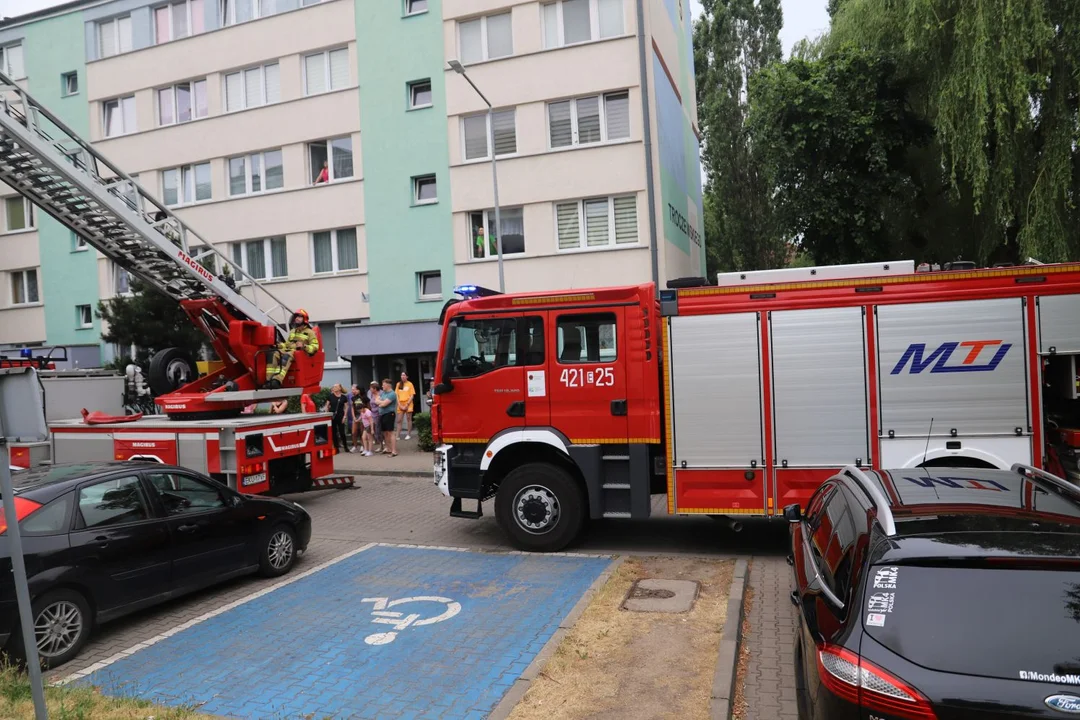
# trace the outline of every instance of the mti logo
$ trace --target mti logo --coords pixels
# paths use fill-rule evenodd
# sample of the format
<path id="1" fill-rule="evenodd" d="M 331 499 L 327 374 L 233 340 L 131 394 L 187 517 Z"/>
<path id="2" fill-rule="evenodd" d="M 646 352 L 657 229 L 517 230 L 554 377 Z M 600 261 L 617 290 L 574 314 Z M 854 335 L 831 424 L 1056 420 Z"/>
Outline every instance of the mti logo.
<path id="1" fill-rule="evenodd" d="M 995 370 L 1005 357 L 1012 345 L 1001 340 L 980 340 L 976 341 L 955 341 L 945 342 L 927 356 L 925 343 L 911 343 L 889 374 L 895 375 L 901 374 L 910 361 L 909 374 L 919 374 L 928 368 L 931 373 L 978 372 L 987 372 Z M 967 354 L 959 364 L 949 362 L 957 348 L 968 348 Z M 987 348 L 997 350 L 989 361 L 982 364 L 975 363 Z"/>

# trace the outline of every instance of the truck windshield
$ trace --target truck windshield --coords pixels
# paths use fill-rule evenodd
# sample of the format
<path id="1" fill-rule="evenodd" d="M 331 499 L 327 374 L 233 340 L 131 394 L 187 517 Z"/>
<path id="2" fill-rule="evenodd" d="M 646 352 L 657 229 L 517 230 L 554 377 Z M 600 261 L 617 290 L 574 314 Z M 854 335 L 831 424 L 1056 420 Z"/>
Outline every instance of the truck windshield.
<path id="1" fill-rule="evenodd" d="M 474 377 L 504 367 L 516 364 L 516 340 L 517 320 L 513 318 L 487 319 L 467 319 L 455 321 L 452 327 L 447 352 L 448 369 L 451 378 L 465 378 Z"/>

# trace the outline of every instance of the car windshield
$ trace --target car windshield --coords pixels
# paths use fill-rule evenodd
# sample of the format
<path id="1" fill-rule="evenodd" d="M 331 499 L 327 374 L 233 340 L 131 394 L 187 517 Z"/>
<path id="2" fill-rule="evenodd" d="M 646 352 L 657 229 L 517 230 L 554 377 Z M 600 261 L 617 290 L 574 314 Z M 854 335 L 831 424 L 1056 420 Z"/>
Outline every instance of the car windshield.
<path id="1" fill-rule="evenodd" d="M 1068 565 L 1059 570 L 1042 569 L 900 566 L 874 566 L 868 577 L 867 598 L 863 621 L 867 633 L 892 651 L 917 664 L 940 671 L 1009 679 L 1024 679 L 1022 673 L 1080 676 L 1080 570 Z"/>

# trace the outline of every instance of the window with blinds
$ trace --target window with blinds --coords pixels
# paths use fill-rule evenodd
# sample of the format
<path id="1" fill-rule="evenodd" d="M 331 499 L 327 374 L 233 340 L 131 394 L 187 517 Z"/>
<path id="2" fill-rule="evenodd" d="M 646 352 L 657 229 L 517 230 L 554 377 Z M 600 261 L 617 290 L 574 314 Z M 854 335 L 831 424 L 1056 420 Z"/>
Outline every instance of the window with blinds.
<path id="1" fill-rule="evenodd" d="M 346 87 L 349 83 L 348 52 L 347 47 L 320 53 L 304 56 L 304 75 L 305 95 L 313 95 Z"/>
<path id="2" fill-rule="evenodd" d="M 549 143 L 551 149 L 630 139 L 629 99 L 628 90 L 601 95 L 590 96 L 548 103 Z"/>
<path id="3" fill-rule="evenodd" d="M 512 26 L 512 14 L 507 12 L 458 22 L 458 35 L 459 57 L 463 65 L 513 55 Z"/>
<path id="4" fill-rule="evenodd" d="M 465 160 L 490 159 L 489 144 L 490 130 L 488 126 L 488 114 L 485 113 L 462 118 L 463 152 Z M 514 109 L 496 111 L 491 115 L 494 132 L 495 155 L 499 156 L 517 153 L 516 142 L 516 121 Z"/>
<path id="5" fill-rule="evenodd" d="M 543 44 L 546 50 L 595 40 L 621 36 L 625 33 L 623 0 L 560 0 L 541 5 L 541 17 Z"/>
<path id="6" fill-rule="evenodd" d="M 556 203 L 555 214 L 558 251 L 567 251 L 593 249 L 628 244 L 636 244 L 638 240 L 636 207 L 638 198 L 634 195 L 603 198 L 596 198 Z"/>
<path id="7" fill-rule="evenodd" d="M 277 63 L 226 73 L 224 82 L 225 92 L 225 111 L 230 112 L 280 102 L 281 96 L 280 91 L 279 68 Z"/>

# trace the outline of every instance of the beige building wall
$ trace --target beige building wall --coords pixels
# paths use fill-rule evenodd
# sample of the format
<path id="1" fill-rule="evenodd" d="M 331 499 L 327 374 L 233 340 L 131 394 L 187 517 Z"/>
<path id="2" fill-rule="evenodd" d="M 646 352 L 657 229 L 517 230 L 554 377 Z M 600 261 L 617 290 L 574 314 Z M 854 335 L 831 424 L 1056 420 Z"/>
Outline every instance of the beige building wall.
<path id="1" fill-rule="evenodd" d="M 0 182 L 0 346 L 13 344 L 44 343 L 46 336 L 44 306 L 44 280 L 41 276 L 38 232 L 33 228 L 9 231 L 8 201 L 21 197 L 11 188 Z M 38 302 L 16 302 L 15 291 L 18 273 L 21 280 L 26 272 L 35 273 L 38 285 Z M 58 278 L 53 281 L 62 281 Z M 34 217 L 36 224 L 36 211 Z"/>

